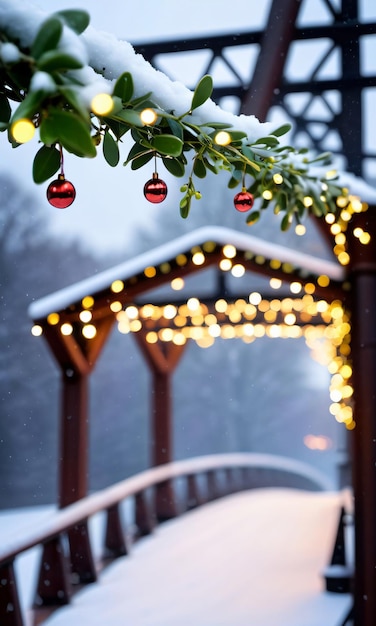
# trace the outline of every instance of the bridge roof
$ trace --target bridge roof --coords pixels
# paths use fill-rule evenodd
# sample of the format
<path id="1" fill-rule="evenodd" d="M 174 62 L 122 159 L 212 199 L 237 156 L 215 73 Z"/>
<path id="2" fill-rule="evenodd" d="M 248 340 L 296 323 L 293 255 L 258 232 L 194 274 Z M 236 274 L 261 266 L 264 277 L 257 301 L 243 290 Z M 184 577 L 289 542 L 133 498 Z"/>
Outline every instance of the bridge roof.
<path id="1" fill-rule="evenodd" d="M 29 306 L 29 314 L 32 319 L 41 320 L 47 317 L 50 313 L 63 311 L 74 306 L 81 307 L 83 299 L 88 296 L 102 301 L 104 294 L 108 292 L 117 298 L 129 300 L 131 294 L 138 295 L 168 282 L 174 277 L 199 271 L 227 257 L 223 246 L 232 246 L 229 258 L 244 265 L 247 270 L 270 276 L 278 275 L 288 282 L 298 279 L 308 281 L 324 275 L 335 283 L 340 283 L 345 277 L 344 268 L 337 263 L 322 259 L 230 229 L 217 226 L 201 228 L 182 236 L 104 271 L 40 299 Z"/>

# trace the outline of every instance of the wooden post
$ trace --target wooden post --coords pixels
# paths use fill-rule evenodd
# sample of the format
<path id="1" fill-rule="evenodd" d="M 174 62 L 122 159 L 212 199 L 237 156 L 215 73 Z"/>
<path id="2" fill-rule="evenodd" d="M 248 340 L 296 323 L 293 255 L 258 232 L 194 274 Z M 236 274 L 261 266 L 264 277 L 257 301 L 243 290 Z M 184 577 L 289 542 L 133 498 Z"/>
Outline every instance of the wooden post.
<path id="1" fill-rule="evenodd" d="M 179 346 L 171 342 L 160 342 L 152 344 L 147 342 L 145 333 L 142 331 L 134 334 L 152 372 L 152 379 L 151 398 L 152 402 L 151 413 L 151 462 L 152 466 L 168 463 L 173 460 L 173 423 L 172 400 L 172 375 L 182 355 L 186 344 Z M 172 481 L 168 480 L 156 485 L 156 518 L 161 521 L 177 516 L 177 505 Z"/>
<path id="2" fill-rule="evenodd" d="M 353 223 L 371 234 L 371 244 L 363 245 L 349 232 L 348 239 L 350 246 L 352 294 L 352 346 L 355 428 L 352 433 L 353 453 L 353 480 L 355 504 L 355 572 L 354 595 L 354 626 L 373 626 L 375 622 L 376 607 L 376 429 L 376 247 L 376 207 L 370 207 L 366 213 L 357 214 Z"/>
<path id="3" fill-rule="evenodd" d="M 59 507 L 64 507 L 85 496 L 87 491 L 88 446 L 89 448 L 88 433 L 88 383 L 87 376 L 79 374 L 69 369 L 63 372 L 62 383 L 61 432 L 60 436 L 59 479 Z"/>

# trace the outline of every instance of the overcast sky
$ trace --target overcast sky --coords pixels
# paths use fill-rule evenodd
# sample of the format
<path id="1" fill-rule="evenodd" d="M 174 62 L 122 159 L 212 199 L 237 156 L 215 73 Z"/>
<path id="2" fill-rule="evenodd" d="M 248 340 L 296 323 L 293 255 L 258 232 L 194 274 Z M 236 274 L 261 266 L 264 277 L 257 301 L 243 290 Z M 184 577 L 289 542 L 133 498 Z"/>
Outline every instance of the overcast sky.
<path id="1" fill-rule="evenodd" d="M 144 183 L 152 175 L 147 166 L 136 172 L 122 166 L 113 169 L 105 164 L 101 156 L 93 160 L 65 156 L 65 174 L 75 185 L 77 192 L 76 200 L 70 208 L 64 211 L 53 209 L 46 201 L 45 193 L 47 185 L 34 186 L 31 173 L 32 161 L 37 148 L 35 141 L 12 151 L 6 145 L 4 134 L 0 140 L 2 159 L 2 170 L 12 172 L 37 198 L 52 221 L 55 232 L 78 234 L 90 245 L 98 249 L 122 248 L 131 236 L 133 224 L 142 221 L 149 224 L 154 221 L 157 208 L 144 199 L 142 191 Z M 228 0 L 192 0 L 184 5 L 176 0 L 162 0 L 155 2 L 148 0 L 129 1 L 109 0 L 102 2 L 87 0 L 35 0 L 34 4 L 49 12 L 65 8 L 84 8 L 90 12 L 92 26 L 99 30 L 111 32 L 121 38 L 132 42 L 155 41 L 178 37 L 191 37 L 198 34 L 235 33 L 246 30 L 262 28 L 266 18 L 270 0 L 234 0 L 229 4 Z M 317 0 L 305 0 L 302 7 L 305 19 L 309 10 L 316 21 L 318 13 L 324 5 Z M 364 19 L 376 19 L 376 4 L 374 0 L 363 0 Z M 171 211 L 178 211 L 173 192 L 166 201 L 172 204 Z M 165 178 L 171 187 L 174 183 L 166 174 Z M 180 80 L 185 80 L 188 68 Z"/>

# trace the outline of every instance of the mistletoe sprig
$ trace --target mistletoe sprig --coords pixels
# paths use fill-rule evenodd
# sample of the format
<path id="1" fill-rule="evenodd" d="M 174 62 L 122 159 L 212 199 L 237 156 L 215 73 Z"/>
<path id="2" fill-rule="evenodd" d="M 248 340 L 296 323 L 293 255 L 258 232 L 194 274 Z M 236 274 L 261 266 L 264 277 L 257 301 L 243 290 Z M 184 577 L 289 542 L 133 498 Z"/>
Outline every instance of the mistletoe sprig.
<path id="1" fill-rule="evenodd" d="M 331 161 L 328 153 L 313 158 L 308 152 L 280 143 L 280 139 L 291 127 L 286 123 L 264 137 L 250 139 L 245 132 L 225 123 L 209 120 L 198 123 L 195 113 L 212 96 L 213 84 L 211 76 L 204 76 L 193 91 L 190 106 L 187 111 L 179 115 L 160 106 L 151 92 L 136 98 L 132 74 L 126 71 L 113 81 L 106 93 L 96 95 L 102 101 L 94 106 L 94 99 L 87 103 L 87 86 L 80 73 L 86 64 L 74 50 L 68 53 L 62 44 L 63 31 L 67 27 L 79 37 L 89 24 L 89 16 L 85 11 L 69 10 L 55 13 L 43 22 L 30 46 L 26 49 L 6 33 L 0 31 L 0 130 L 8 133 L 8 140 L 14 148 L 22 143 L 16 132 L 18 123 L 38 130 L 41 144 L 33 160 L 33 178 L 36 183 L 42 183 L 54 176 L 61 166 L 62 149 L 81 157 L 94 158 L 100 146 L 107 163 L 113 167 L 118 166 L 125 135 L 131 138 L 132 145 L 123 164 L 135 170 L 158 158 L 173 176 L 186 179 L 181 188 L 180 213 L 184 219 L 188 216 L 193 200 L 202 197 L 196 188 L 197 182 L 209 173 L 216 174 L 221 170 L 229 172 L 229 188 L 241 187 L 260 200 L 259 209 L 250 211 L 246 220 L 250 224 L 258 220 L 262 212 L 272 203 L 275 212 L 283 214 L 281 226 L 285 231 L 295 219 L 298 223 L 309 211 L 318 216 L 337 212 L 336 198 L 345 193 L 334 177 L 330 180 L 312 173 L 312 167 L 317 164 L 327 165 Z"/>

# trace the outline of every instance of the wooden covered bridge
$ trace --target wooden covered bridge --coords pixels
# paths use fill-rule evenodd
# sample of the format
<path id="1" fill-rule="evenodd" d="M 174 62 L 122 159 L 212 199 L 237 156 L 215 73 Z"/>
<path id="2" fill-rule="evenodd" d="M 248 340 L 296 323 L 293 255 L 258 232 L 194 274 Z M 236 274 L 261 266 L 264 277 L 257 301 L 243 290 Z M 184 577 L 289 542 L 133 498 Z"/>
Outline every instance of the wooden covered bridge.
<path id="1" fill-rule="evenodd" d="M 257 487 L 290 487 L 313 490 L 326 488 L 323 478 L 296 462 L 244 454 L 219 455 L 174 462 L 173 442 L 173 408 L 171 404 L 171 377 L 189 339 L 208 345 L 217 337 L 240 337 L 249 342 L 260 336 L 279 337 L 329 337 L 335 350 L 333 361 L 343 373 L 347 368 L 350 327 L 350 283 L 363 278 L 361 269 L 366 266 L 366 289 L 358 289 L 357 303 L 372 296 L 369 283 L 369 264 L 364 266 L 364 250 L 372 250 L 370 246 L 362 246 L 360 268 L 351 274 L 335 260 L 324 260 L 221 227 L 206 227 L 193 232 L 33 303 L 29 311 L 34 322 L 33 333 L 45 337 L 61 371 L 61 401 L 59 491 L 60 512 L 49 521 L 3 551 L 0 555 L 3 581 L 1 615 L 5 626 L 24 626 L 18 594 L 14 563 L 16 556 L 38 544 L 43 546 L 36 596 L 37 622 L 47 609 L 68 603 L 74 590 L 97 579 L 99 568 L 94 558 L 88 524 L 90 519 L 100 511 L 106 512 L 106 526 L 101 565 L 129 552 L 129 533 L 124 526 L 122 503 L 131 499 L 134 503 L 133 540 L 151 533 L 156 525 L 194 507 L 232 492 Z M 151 370 L 150 463 L 152 469 L 96 494 L 87 494 L 89 413 L 88 406 L 89 377 L 115 324 L 123 332 L 132 332 Z M 349 593 L 352 573 L 346 566 L 343 544 L 343 503 L 337 503 L 337 511 L 340 521 L 336 543 L 332 528 L 333 557 L 327 561 L 342 566 L 342 572 L 327 576 L 327 588 Z M 351 405 L 339 402 L 337 419 L 347 425 L 352 433 L 365 431 L 356 428 Z M 369 233 L 371 211 L 353 214 L 363 225 L 363 231 Z M 352 360 L 363 368 L 362 351 L 353 344 Z M 349 387 L 350 373 L 343 376 L 343 384 Z M 367 377 L 361 377 L 362 386 L 367 385 Z M 360 315 L 356 306 L 351 315 Z M 367 460 L 361 455 L 358 464 Z M 200 276 L 199 286 L 193 281 Z M 370 362 L 367 348 L 367 367 Z"/>
<path id="2" fill-rule="evenodd" d="M 124 500 L 133 502 L 133 539 L 150 534 L 157 523 L 192 507 L 237 490 L 260 486 L 323 488 L 322 481 L 298 465 L 240 454 L 174 462 L 172 443 L 173 412 L 170 402 L 171 378 L 188 340 L 210 343 L 216 336 L 241 337 L 247 342 L 264 333 L 273 336 L 301 336 L 312 328 L 315 333 L 329 327 L 336 353 L 336 366 L 344 373 L 343 384 L 354 389 L 350 402 L 340 391 L 335 416 L 348 427 L 355 509 L 355 572 L 352 590 L 355 604 L 351 619 L 346 608 L 343 624 L 374 626 L 376 611 L 376 271 L 376 206 L 354 196 L 349 205 L 339 206 L 340 221 L 336 224 L 320 220 L 319 226 L 336 254 L 330 263 L 221 228 L 198 231 L 37 302 L 31 308 L 35 334 L 43 334 L 61 371 L 61 424 L 59 490 L 60 511 L 0 551 L 0 622 L 2 626 L 24 626 L 26 617 L 20 603 L 16 566 L 20 554 L 36 545 L 43 546 L 36 593 L 37 623 L 49 608 L 68 603 L 74 590 L 97 580 L 99 567 L 94 558 L 87 522 L 99 511 L 105 512 L 104 563 L 129 551 L 121 504 Z M 364 163 L 375 157 L 366 153 L 362 109 L 364 91 L 376 85 L 374 76 L 363 77 L 360 65 L 360 40 L 375 33 L 375 25 L 360 22 L 358 0 L 322 1 L 331 19 L 327 24 L 302 29 L 297 22 L 301 2 L 273 0 L 265 31 L 185 42 L 186 50 L 211 49 L 212 55 L 206 72 L 221 58 L 231 71 L 231 64 L 224 53 L 226 46 L 257 44 L 259 52 L 252 77 L 246 82 L 234 71 L 238 84 L 214 89 L 215 99 L 233 94 L 239 101 L 241 111 L 265 119 L 271 106 L 279 106 L 295 118 L 296 128 L 317 150 L 327 150 L 326 139 L 337 133 L 338 152 L 346 157 L 348 166 L 358 177 L 365 174 Z M 152 372 L 150 469 L 103 492 L 87 496 L 88 380 L 110 333 L 115 325 L 133 333 Z M 327 39 L 331 45 L 305 82 L 290 81 L 285 68 L 289 49 L 295 41 Z M 160 55 L 177 49 L 181 42 L 160 42 L 136 47 L 156 65 Z M 340 76 L 321 80 L 319 72 L 333 51 L 340 51 Z M 207 274 L 211 288 L 202 293 L 189 292 L 190 276 Z M 342 514 L 331 562 L 344 565 Z M 310 96 L 300 115 L 289 108 L 289 95 L 302 92 Z M 320 120 L 308 115 L 314 100 L 322 98 L 326 113 Z M 280 281 L 278 305 L 271 305 L 269 280 Z M 248 278 L 251 274 L 267 279 L 250 292 Z M 349 575 L 337 578 L 334 584 L 349 592 Z M 332 107 L 328 92 L 337 93 L 341 105 Z"/>

